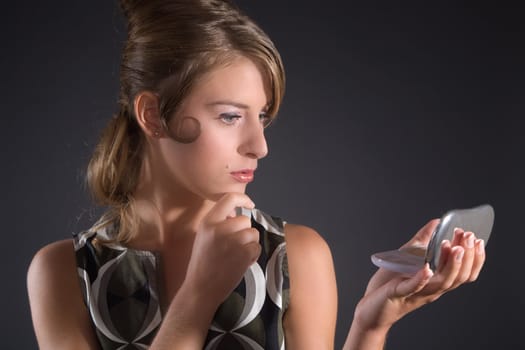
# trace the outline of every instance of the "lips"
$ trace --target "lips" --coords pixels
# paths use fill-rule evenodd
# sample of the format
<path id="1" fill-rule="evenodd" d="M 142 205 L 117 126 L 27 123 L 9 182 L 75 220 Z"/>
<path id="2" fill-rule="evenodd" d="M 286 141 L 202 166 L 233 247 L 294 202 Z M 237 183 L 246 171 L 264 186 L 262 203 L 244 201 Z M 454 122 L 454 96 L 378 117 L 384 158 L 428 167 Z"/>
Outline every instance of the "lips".
<path id="1" fill-rule="evenodd" d="M 243 170 L 232 172 L 230 173 L 234 179 L 235 179 L 239 182 L 244 183 L 248 183 L 253 181 L 254 177 L 254 170 L 250 169 L 243 169 Z"/>

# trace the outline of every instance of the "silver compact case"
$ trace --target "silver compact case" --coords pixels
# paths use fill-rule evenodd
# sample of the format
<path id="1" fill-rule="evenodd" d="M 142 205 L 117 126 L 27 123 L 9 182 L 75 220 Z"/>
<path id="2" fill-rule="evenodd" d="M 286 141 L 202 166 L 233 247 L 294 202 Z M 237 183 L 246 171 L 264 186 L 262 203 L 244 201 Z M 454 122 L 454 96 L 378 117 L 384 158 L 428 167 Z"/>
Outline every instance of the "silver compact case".
<path id="1" fill-rule="evenodd" d="M 486 245 L 491 234 L 495 216 L 493 207 L 487 203 L 479 206 L 467 209 L 458 209 L 450 210 L 441 217 L 440 221 L 432 235 L 431 239 L 427 247 L 409 247 L 376 253 L 371 256 L 371 260 L 376 266 L 400 273 L 412 275 L 422 268 L 427 261 L 431 269 L 435 271 L 439 263 L 441 248 L 441 243 L 445 240 L 452 241 L 455 228 L 460 228 L 466 231 L 474 232 L 478 239 L 483 239 Z"/>

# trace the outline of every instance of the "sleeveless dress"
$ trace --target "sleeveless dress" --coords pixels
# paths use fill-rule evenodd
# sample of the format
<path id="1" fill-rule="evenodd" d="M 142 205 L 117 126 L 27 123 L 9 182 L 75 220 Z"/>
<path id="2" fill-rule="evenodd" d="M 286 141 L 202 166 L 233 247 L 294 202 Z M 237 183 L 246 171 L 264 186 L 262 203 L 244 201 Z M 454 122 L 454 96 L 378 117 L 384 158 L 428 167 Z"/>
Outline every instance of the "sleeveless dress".
<path id="1" fill-rule="evenodd" d="M 77 265 L 84 301 L 88 309 L 101 349 L 148 349 L 162 321 L 163 315 L 159 303 L 160 285 L 160 256 L 154 252 L 130 249 L 118 244 L 94 242 L 95 237 L 105 240 L 111 237 L 115 226 L 96 231 L 89 230 L 73 235 Z M 239 285 L 219 307 L 210 326 L 204 346 L 206 350 L 222 349 L 235 350 L 284 350 L 285 346 L 282 320 L 289 301 L 289 283 L 284 228 L 285 222 L 279 218 L 270 216 L 256 208 L 251 211 L 251 224 L 259 231 L 262 251 L 258 261 L 249 267 Z"/>

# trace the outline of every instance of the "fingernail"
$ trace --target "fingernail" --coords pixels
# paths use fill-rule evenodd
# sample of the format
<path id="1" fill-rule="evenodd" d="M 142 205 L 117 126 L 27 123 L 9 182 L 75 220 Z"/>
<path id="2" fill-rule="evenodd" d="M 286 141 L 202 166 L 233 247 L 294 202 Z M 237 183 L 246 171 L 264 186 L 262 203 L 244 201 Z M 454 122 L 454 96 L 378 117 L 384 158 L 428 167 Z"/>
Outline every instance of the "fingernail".
<path id="1" fill-rule="evenodd" d="M 454 240 L 455 242 L 459 242 L 461 243 L 465 238 L 465 232 L 460 229 L 459 228 L 456 232 L 455 230 L 455 236 Z"/>
<path id="2" fill-rule="evenodd" d="M 476 249 L 476 253 L 482 255 L 484 251 L 484 241 L 483 239 L 479 239 L 475 242 L 477 243 Z"/>
<path id="3" fill-rule="evenodd" d="M 461 248 L 457 249 L 461 251 L 457 254 L 456 259 L 457 261 L 461 261 L 464 255 L 464 249 Z"/>
<path id="4" fill-rule="evenodd" d="M 468 235 L 466 244 L 468 248 L 473 248 L 474 246 L 474 237 L 472 233 L 469 233 Z"/>

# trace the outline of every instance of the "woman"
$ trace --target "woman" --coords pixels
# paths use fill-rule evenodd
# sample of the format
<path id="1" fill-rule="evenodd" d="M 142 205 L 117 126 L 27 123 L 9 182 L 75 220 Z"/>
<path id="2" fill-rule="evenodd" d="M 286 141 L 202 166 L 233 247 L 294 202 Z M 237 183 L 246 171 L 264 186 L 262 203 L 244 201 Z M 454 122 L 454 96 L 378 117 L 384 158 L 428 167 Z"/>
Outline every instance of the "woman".
<path id="1" fill-rule="evenodd" d="M 276 115 L 284 93 L 284 71 L 279 54 L 266 34 L 229 2 L 207 0 L 125 0 L 121 4 L 128 21 L 128 37 L 121 62 L 119 111 L 106 128 L 89 164 L 87 178 L 93 194 L 109 210 L 93 227 L 69 240 L 52 243 L 36 253 L 28 273 L 28 286 L 33 321 L 39 346 L 43 349 L 247 349 L 333 349 L 337 306 L 336 284 L 330 249 L 318 233 L 308 227 L 286 223 L 259 210 L 245 193 L 246 186 L 253 180 L 258 161 L 268 153 L 263 130 Z M 427 265 L 410 279 L 380 269 L 372 278 L 355 312 L 344 349 L 381 349 L 391 325 L 409 312 L 437 298 L 445 292 L 477 277 L 485 259 L 482 240 L 476 240 L 473 233 L 457 230 L 453 241 L 443 243 L 440 266 L 433 275 Z M 406 246 L 427 245 L 437 221 L 433 220 L 423 227 Z"/>

